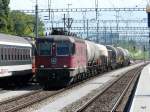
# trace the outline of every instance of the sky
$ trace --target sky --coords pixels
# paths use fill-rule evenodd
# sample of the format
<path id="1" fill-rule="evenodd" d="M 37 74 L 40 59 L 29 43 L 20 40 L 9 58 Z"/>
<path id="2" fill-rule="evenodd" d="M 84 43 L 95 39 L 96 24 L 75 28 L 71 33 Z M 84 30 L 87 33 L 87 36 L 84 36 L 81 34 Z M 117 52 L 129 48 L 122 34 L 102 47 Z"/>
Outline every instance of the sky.
<path id="1" fill-rule="evenodd" d="M 146 7 L 147 3 L 147 1 L 150 1 L 150 0 L 98 0 L 98 7 L 101 8 L 133 8 L 138 7 L 142 8 Z M 95 0 L 51 0 L 51 8 L 54 9 L 64 8 L 68 8 L 67 3 L 71 4 L 70 8 L 95 8 Z M 26 10 L 35 9 L 35 1 L 37 0 L 10 0 L 10 9 L 13 10 Z M 144 18 L 147 18 L 146 12 L 121 12 L 119 15 L 119 19 L 123 20 L 127 20 L 138 19 L 140 20 Z M 99 12 L 99 19 L 106 19 L 115 20 L 116 18 L 116 13 L 114 12 Z M 47 9 L 48 7 L 48 0 L 38 0 L 39 9 Z M 83 14 L 82 13 L 70 13 L 70 17 L 71 17 L 75 20 L 79 19 L 80 20 L 84 19 L 83 18 Z M 58 20 L 62 20 L 63 16 L 64 16 L 64 12 L 62 13 L 55 13 L 53 20 L 57 21 Z M 89 19 L 95 18 L 95 12 L 89 12 L 86 14 L 86 18 Z M 48 13 L 48 12 L 46 13 L 40 13 L 40 17 L 44 22 L 45 18 L 45 14 L 47 17 Z M 128 24 L 128 26 L 147 26 L 147 24 L 143 24 L 145 25 L 138 23 L 140 24 L 134 23 L 136 24 Z M 106 26 L 116 26 L 116 23 L 107 23 Z M 46 28 L 51 26 L 50 22 L 49 24 L 45 23 Z M 121 26 L 125 26 L 127 24 L 118 24 Z M 104 26 L 104 23 L 100 23 L 100 26 Z M 57 24 L 54 24 L 54 26 L 59 27 L 64 25 L 57 26 Z M 92 26 L 95 24 L 88 24 Z M 71 26 L 76 25 L 78 24 L 74 24 Z M 83 27 L 83 24 L 80 24 L 80 26 L 82 25 Z M 78 16 L 76 15 L 78 14 Z M 95 25 L 97 25 L 96 23 Z"/>
<path id="2" fill-rule="evenodd" d="M 98 7 L 102 8 L 106 7 L 106 8 L 110 7 L 114 8 L 123 7 L 145 7 L 147 3 L 148 0 L 98 0 L 98 5 L 99 5 Z M 95 0 L 51 0 L 52 2 L 51 7 L 54 8 L 66 8 L 68 7 L 67 4 L 73 4 L 69 7 L 74 8 L 94 8 L 95 6 Z M 36 0 L 10 0 L 10 9 L 14 10 L 29 9 L 34 9 L 35 3 Z M 39 8 L 44 8 L 44 9 L 48 7 L 47 2 L 48 4 L 48 0 L 38 0 Z"/>

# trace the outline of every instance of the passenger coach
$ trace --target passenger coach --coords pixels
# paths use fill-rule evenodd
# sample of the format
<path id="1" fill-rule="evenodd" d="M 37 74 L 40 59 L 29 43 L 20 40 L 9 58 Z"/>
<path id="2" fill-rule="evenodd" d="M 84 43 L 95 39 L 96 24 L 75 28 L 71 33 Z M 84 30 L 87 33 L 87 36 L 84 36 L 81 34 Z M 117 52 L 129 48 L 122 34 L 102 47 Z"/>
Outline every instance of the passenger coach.
<path id="1" fill-rule="evenodd" d="M 1 83 L 5 81 L 10 82 L 12 82 L 16 84 L 22 84 L 27 82 L 32 76 L 32 66 L 31 51 L 32 47 L 30 43 L 25 39 L 21 37 L 8 35 L 4 34 L 0 34 L 0 81 Z"/>

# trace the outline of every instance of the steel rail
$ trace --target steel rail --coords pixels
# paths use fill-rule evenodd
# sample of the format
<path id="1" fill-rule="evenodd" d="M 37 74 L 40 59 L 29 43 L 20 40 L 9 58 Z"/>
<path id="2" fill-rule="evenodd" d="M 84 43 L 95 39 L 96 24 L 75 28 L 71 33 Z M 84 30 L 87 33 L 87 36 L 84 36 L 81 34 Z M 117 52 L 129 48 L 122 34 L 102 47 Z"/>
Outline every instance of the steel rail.
<path id="1" fill-rule="evenodd" d="M 85 104 L 75 111 L 76 112 L 82 112 L 83 111 L 91 104 L 101 95 L 104 93 L 106 92 L 104 91 L 106 91 L 110 88 L 123 77 L 125 76 L 123 75 L 122 74 L 119 78 L 112 82 L 107 85 L 108 86 L 104 88 L 103 91 L 102 91 L 97 94 L 87 102 Z M 123 74 L 127 74 L 134 71 L 138 68 L 138 69 L 142 66 L 135 68 Z"/>

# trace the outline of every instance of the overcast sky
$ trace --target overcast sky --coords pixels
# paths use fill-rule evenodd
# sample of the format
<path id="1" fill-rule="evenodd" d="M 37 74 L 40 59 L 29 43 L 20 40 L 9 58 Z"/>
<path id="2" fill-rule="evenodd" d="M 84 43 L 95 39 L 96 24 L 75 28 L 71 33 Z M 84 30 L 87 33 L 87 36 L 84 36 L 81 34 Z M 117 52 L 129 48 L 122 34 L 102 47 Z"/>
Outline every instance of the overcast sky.
<path id="1" fill-rule="evenodd" d="M 145 7 L 147 3 L 148 0 L 98 0 L 99 6 L 99 7 L 103 8 L 101 7 L 107 7 L 105 8 L 110 7 Z M 67 8 L 67 4 L 73 4 L 69 7 L 76 8 L 94 8 L 95 6 L 95 0 L 51 0 L 52 2 L 52 8 Z M 10 0 L 10 8 L 14 10 L 15 9 L 34 9 L 35 3 L 36 0 Z M 47 8 L 48 5 L 47 4 L 48 0 L 38 0 L 39 7 L 42 8 Z"/>

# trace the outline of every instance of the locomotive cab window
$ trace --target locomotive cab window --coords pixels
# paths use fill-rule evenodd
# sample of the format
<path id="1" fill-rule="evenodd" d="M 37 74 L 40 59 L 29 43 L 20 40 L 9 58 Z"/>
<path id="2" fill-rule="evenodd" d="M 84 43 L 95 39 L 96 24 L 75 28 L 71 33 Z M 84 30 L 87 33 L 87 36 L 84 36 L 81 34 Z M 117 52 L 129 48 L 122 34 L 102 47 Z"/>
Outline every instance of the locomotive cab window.
<path id="1" fill-rule="evenodd" d="M 43 42 L 39 44 L 39 55 L 51 55 L 51 43 L 47 42 Z"/>
<path id="2" fill-rule="evenodd" d="M 60 56 L 68 56 L 70 54 L 69 50 L 70 52 L 69 48 L 69 44 L 67 43 L 58 43 L 57 46 L 57 55 Z"/>

